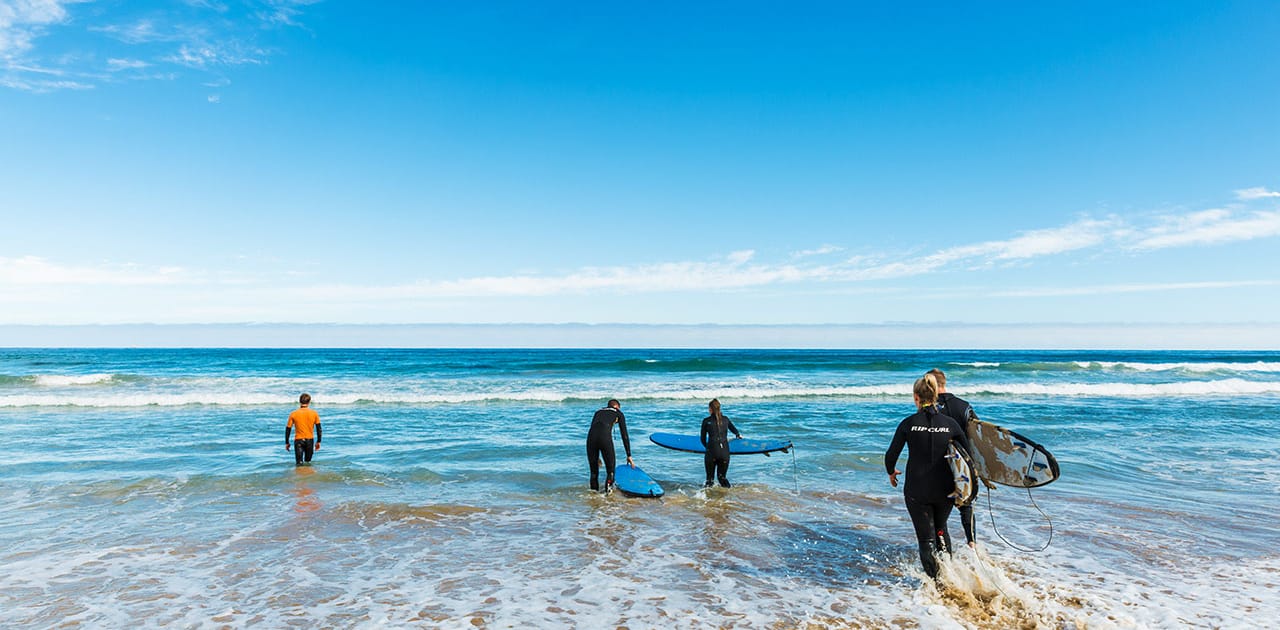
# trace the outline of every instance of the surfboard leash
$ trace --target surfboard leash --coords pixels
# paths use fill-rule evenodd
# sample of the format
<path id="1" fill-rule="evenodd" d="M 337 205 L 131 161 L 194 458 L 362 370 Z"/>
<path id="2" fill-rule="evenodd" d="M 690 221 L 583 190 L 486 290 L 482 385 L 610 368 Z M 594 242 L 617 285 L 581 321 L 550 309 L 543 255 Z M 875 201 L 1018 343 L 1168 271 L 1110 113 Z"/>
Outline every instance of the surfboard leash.
<path id="1" fill-rule="evenodd" d="M 1026 548 L 1021 547 L 1011 542 L 1000 533 L 996 524 L 992 507 L 991 494 L 991 488 L 987 486 L 986 490 L 987 494 L 988 512 L 990 522 L 993 530 L 996 534 L 1005 544 L 1018 551 L 1025 553 L 1037 553 L 1045 551 L 1050 545 L 1054 534 L 1053 523 L 1051 519 L 1038 505 L 1035 501 L 1030 486 L 1026 488 L 1029 499 L 1032 505 L 1041 515 L 1048 524 L 1049 528 L 1049 535 L 1045 544 L 1038 549 Z"/>
<path id="2" fill-rule="evenodd" d="M 795 448 L 794 443 L 790 449 L 793 457 L 793 480 L 795 493 L 798 495 L 799 493 L 798 482 L 798 474 L 797 469 Z"/>

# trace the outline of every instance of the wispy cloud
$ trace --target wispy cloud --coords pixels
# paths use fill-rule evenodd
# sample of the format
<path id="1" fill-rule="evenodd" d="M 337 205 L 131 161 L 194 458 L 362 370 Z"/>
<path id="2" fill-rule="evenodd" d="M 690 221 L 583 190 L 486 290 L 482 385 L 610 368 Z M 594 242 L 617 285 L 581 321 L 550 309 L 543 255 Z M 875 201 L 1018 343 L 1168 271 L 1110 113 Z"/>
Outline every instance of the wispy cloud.
<path id="1" fill-rule="evenodd" d="M 9 285 L 167 285 L 179 283 L 190 279 L 182 268 L 175 267 L 147 268 L 132 264 L 110 264 L 99 266 L 83 266 L 59 264 L 37 256 L 26 256 L 14 258 L 0 257 L 0 286 Z"/>
<path id="2" fill-rule="evenodd" d="M 1280 192 L 1268 190 L 1266 187 L 1255 187 L 1237 190 L 1235 192 L 1237 199 L 1247 201 L 1268 198 L 1280 198 Z"/>
<path id="3" fill-rule="evenodd" d="M 0 2 L 0 60 L 11 61 L 32 48 L 34 40 L 42 34 L 48 26 L 62 22 L 67 19 L 66 3 L 58 0 L 27 0 L 15 2 Z"/>
<path id="4" fill-rule="evenodd" d="M 266 23 L 290 26 L 298 26 L 296 19 L 302 12 L 302 8 L 316 3 L 320 0 L 267 0 L 265 7 L 256 13 L 260 20 Z"/>
<path id="5" fill-rule="evenodd" d="M 192 68 L 203 69 L 214 67 L 221 67 L 264 63 L 268 54 L 266 50 L 247 45 L 242 42 L 233 41 L 217 43 L 198 43 L 182 44 L 175 53 L 164 57 L 164 61 Z"/>
<path id="6" fill-rule="evenodd" d="M 1162 217 L 1159 224 L 1141 233 L 1131 246 L 1134 250 L 1151 250 L 1185 246 L 1216 244 L 1280 236 L 1280 211 L 1269 211 L 1253 212 L 1240 217 L 1230 209 L 1213 209 L 1179 216 Z"/>
<path id="7" fill-rule="evenodd" d="M 526 272 L 446 279 L 432 278 L 392 285 L 316 284 L 284 270 L 251 278 L 213 272 L 195 273 L 178 268 L 161 269 L 130 265 L 79 266 L 59 264 L 39 257 L 0 258 L 0 285 L 67 284 L 104 285 L 186 285 L 200 290 L 215 285 L 245 293 L 259 290 L 274 297 L 291 292 L 297 297 L 324 295 L 326 300 L 368 303 L 478 297 L 538 297 L 568 295 L 677 293 L 739 291 L 770 287 L 803 286 L 808 290 L 844 290 L 861 284 L 947 273 L 1036 264 L 1039 259 L 1084 252 L 1138 254 L 1154 250 L 1280 236 L 1280 211 L 1242 214 L 1238 209 L 1212 209 L 1162 217 L 1148 225 L 1114 216 L 1104 219 L 1080 218 L 1062 226 L 1025 231 L 1009 237 L 929 251 L 886 254 L 862 254 L 837 260 L 812 257 L 842 251 L 840 246 L 828 245 L 771 261 L 748 249 L 700 260 L 663 261 L 606 267 L 590 266 L 556 272 Z M 1079 287 L 1040 287 L 1007 291 L 999 295 L 1019 297 L 1194 290 L 1266 285 L 1252 281 L 1127 284 Z M 219 100 L 216 94 L 207 97 L 212 104 Z"/>
<path id="8" fill-rule="evenodd" d="M 0 1 L 0 86 L 29 91 L 84 89 L 104 82 L 174 79 L 186 74 L 224 73 L 230 67 L 265 64 L 277 51 L 269 44 L 271 33 L 281 28 L 300 28 L 303 11 L 314 0 L 257 0 L 237 5 L 205 0 L 189 0 L 156 8 L 123 3 L 96 10 L 81 10 L 73 5 L 86 4 L 88 0 L 21 0 L 17 2 Z M 77 55 L 55 49 L 54 38 L 44 38 L 56 29 L 85 35 L 97 54 Z M 56 71 L 58 79 L 49 78 Z"/>
<path id="9" fill-rule="evenodd" d="M 185 35 L 168 29 L 162 30 L 157 28 L 155 19 L 150 18 L 143 18 L 127 23 L 122 23 L 88 26 L 87 31 L 102 33 L 126 44 L 144 44 L 158 42 L 169 42 L 182 40 Z"/>
<path id="10" fill-rule="evenodd" d="M 69 15 L 64 5 L 69 3 L 56 0 L 28 0 L 17 2 L 0 2 L 0 86 L 26 91 L 43 92 L 65 89 L 84 89 L 91 86 L 72 78 L 63 78 L 59 71 L 31 58 L 31 54 L 35 47 L 35 41 L 46 33 L 49 28 L 67 21 Z"/>
<path id="11" fill-rule="evenodd" d="M 148 67 L 153 64 L 137 59 L 131 59 L 109 58 L 107 64 L 109 70 L 114 71 L 140 69 Z"/>
<path id="12" fill-rule="evenodd" d="M 895 260 L 859 266 L 860 260 L 854 260 L 845 268 L 832 270 L 833 275 L 849 280 L 865 280 L 915 276 L 956 268 L 966 269 L 1025 261 L 1040 257 L 1056 255 L 1099 246 L 1111 238 L 1117 228 L 1117 221 L 1086 218 L 1061 227 L 1028 231 L 1008 239 L 951 247 L 929 254 L 918 255 L 909 260 Z"/>
<path id="13" fill-rule="evenodd" d="M 1222 281 L 1120 284 L 1071 287 L 1042 287 L 1000 290 L 987 294 L 993 297 L 1058 297 L 1106 295 L 1178 291 L 1280 286 L 1280 281 L 1257 280 L 1247 281 Z"/>
<path id="14" fill-rule="evenodd" d="M 797 251 L 791 254 L 792 258 L 805 258 L 817 256 L 823 256 L 838 253 L 844 250 L 844 248 L 829 244 L 825 244 L 817 248 Z"/>

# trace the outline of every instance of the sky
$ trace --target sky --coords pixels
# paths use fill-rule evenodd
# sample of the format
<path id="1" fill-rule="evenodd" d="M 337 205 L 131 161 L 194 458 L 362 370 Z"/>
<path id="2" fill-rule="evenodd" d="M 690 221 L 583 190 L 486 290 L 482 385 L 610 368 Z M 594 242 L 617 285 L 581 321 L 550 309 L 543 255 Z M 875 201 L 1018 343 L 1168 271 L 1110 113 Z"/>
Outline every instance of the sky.
<path id="1" fill-rule="evenodd" d="M 953 323 L 979 325 L 1097 325 L 1115 340 L 1116 325 L 1280 324 L 1280 7 L 1271 2 L 787 2 L 449 2 L 0 0 L 0 325 L 229 324 L 239 323 L 420 324 L 860 325 Z"/>

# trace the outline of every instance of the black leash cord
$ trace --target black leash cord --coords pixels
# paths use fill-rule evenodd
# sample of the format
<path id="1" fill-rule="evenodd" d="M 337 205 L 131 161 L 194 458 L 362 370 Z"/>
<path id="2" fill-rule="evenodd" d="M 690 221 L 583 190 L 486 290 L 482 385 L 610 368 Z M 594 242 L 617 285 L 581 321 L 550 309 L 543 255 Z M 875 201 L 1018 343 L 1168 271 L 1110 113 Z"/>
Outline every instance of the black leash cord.
<path id="1" fill-rule="evenodd" d="M 1038 549 L 1023 548 L 1010 542 L 998 531 L 992 509 L 991 490 L 988 486 L 987 493 L 988 513 L 992 528 L 996 534 L 1005 544 L 1018 551 L 1026 553 L 1037 553 L 1045 551 L 1050 545 L 1052 541 L 1054 533 L 1052 520 L 1048 516 L 1036 503 L 1029 487 L 1026 488 L 1030 502 L 1041 515 L 1049 525 L 1049 534 L 1048 539 L 1044 545 Z"/>

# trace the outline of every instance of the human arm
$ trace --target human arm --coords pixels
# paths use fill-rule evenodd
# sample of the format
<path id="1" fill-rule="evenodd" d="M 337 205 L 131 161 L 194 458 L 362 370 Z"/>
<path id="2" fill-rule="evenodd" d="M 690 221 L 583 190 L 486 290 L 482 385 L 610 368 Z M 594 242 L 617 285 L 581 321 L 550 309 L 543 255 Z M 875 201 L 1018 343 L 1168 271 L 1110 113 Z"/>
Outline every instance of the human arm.
<path id="1" fill-rule="evenodd" d="M 321 425 L 318 420 L 315 426 L 316 437 L 315 448 L 317 450 L 319 450 L 321 446 L 322 433 L 322 429 Z"/>
<path id="2" fill-rule="evenodd" d="M 621 412 L 618 412 L 618 422 L 621 436 L 628 463 L 632 464 L 631 453 L 631 449 L 628 431 L 626 426 L 625 417 Z"/>
<path id="3" fill-rule="evenodd" d="M 897 476 L 902 472 L 896 469 L 896 464 L 903 448 L 905 447 L 907 433 L 905 429 L 906 423 L 904 420 L 898 427 L 884 457 L 885 470 L 889 477 L 891 486 L 896 487 L 898 484 Z"/>
<path id="4" fill-rule="evenodd" d="M 702 423 L 700 433 L 700 442 L 704 448 L 708 448 L 710 437 L 710 428 L 711 430 L 710 418 L 705 418 Z"/>
<path id="5" fill-rule="evenodd" d="M 741 439 L 742 436 L 740 432 L 734 425 L 731 420 L 726 417 L 727 428 L 734 434 L 736 438 Z"/>
<path id="6" fill-rule="evenodd" d="M 291 450 L 291 442 L 290 438 L 292 429 L 291 423 L 286 426 L 284 437 L 285 441 L 285 447 L 287 451 Z"/>

